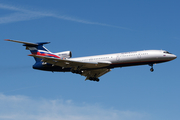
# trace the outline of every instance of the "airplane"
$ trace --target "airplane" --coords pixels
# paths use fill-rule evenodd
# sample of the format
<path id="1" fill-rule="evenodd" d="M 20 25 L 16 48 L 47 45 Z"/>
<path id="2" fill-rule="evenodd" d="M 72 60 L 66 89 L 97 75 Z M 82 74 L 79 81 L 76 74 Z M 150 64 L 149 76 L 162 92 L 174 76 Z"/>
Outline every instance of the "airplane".
<path id="1" fill-rule="evenodd" d="M 150 71 L 153 72 L 154 70 L 153 65 L 159 63 L 167 62 L 177 58 L 177 56 L 168 52 L 169 51 L 161 50 L 147 50 L 139 51 L 127 52 L 111 54 L 100 55 L 84 57 L 72 58 L 72 53 L 71 51 L 67 51 L 55 53 L 50 52 L 49 50 L 44 47 L 44 44 L 47 44 L 51 42 L 43 42 L 33 43 L 21 41 L 6 39 L 4 40 L 8 41 L 22 43 L 26 48 L 26 50 L 30 50 L 31 54 L 29 56 L 35 57 L 34 58 L 36 62 L 33 66 L 33 69 L 48 71 L 57 72 L 70 72 L 74 73 L 79 74 L 86 77 L 85 81 L 86 80 L 96 81 L 99 82 L 99 77 L 111 71 L 111 69 L 118 67 L 136 66 L 139 65 L 147 65 L 151 66 Z"/>

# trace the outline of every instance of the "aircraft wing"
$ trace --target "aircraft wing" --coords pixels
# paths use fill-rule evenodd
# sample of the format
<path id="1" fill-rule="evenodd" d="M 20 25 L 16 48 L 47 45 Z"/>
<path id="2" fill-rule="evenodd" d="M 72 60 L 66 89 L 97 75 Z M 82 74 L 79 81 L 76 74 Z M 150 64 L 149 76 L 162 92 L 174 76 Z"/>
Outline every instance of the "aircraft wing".
<path id="1" fill-rule="evenodd" d="M 84 70 L 82 74 L 81 75 L 86 77 L 86 79 L 84 80 L 86 80 L 96 77 L 97 78 L 111 71 L 110 69 L 104 68 L 102 69 L 88 70 Z"/>
<path id="2" fill-rule="evenodd" d="M 108 66 L 111 64 L 108 62 L 86 62 L 76 61 L 69 59 L 62 59 L 50 57 L 37 55 L 32 54 L 28 56 L 38 57 L 36 58 L 41 58 L 42 60 L 42 62 L 46 62 L 54 65 L 60 66 L 65 68 L 70 67 L 76 69 L 78 66 L 80 69 L 99 68 Z"/>

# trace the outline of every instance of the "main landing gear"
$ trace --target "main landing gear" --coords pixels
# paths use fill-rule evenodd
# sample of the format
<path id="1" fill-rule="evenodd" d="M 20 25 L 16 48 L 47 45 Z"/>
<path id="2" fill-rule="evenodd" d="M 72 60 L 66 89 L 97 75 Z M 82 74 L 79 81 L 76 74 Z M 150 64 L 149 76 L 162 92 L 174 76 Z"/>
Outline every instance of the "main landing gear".
<path id="1" fill-rule="evenodd" d="M 78 74 L 82 74 L 82 71 L 78 70 L 73 70 L 70 72 Z"/>
<path id="2" fill-rule="evenodd" d="M 71 71 L 73 73 L 80 74 L 84 73 L 83 72 L 81 69 L 82 66 L 77 66 L 76 68 L 72 68 Z"/>
<path id="3" fill-rule="evenodd" d="M 99 82 L 99 78 L 94 77 L 90 77 L 89 80 L 94 81 L 95 81 Z"/>
<path id="4" fill-rule="evenodd" d="M 153 66 L 153 64 L 149 64 L 150 67 L 151 65 L 150 71 L 153 72 L 154 71 Z"/>

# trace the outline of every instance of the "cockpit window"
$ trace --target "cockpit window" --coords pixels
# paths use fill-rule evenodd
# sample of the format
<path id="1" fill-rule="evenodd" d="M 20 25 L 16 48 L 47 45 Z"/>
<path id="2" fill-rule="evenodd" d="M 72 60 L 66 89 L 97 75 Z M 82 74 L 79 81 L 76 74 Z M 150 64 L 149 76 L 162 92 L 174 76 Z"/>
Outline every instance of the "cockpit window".
<path id="1" fill-rule="evenodd" d="M 172 54 L 167 51 L 164 51 L 163 53 Z"/>

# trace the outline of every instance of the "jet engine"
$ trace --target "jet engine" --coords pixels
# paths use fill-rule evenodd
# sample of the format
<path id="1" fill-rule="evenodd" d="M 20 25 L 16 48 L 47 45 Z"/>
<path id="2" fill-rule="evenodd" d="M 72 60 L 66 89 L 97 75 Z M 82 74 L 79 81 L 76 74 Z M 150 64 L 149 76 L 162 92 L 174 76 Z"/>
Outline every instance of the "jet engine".
<path id="1" fill-rule="evenodd" d="M 63 51 L 65 52 L 61 52 L 55 53 L 55 54 L 62 58 L 71 58 L 72 56 L 72 52 L 70 51 Z"/>

